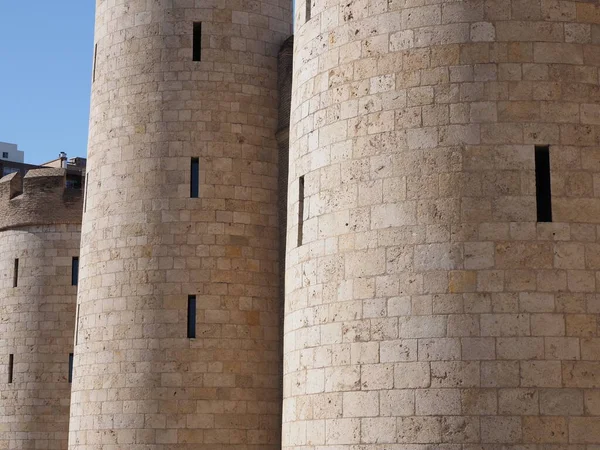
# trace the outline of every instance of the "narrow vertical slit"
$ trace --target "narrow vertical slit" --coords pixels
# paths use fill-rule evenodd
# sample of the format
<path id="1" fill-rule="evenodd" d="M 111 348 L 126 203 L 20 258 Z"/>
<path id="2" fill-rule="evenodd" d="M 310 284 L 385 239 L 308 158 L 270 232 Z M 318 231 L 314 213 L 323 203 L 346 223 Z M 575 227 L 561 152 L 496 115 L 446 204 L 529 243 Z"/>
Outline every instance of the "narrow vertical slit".
<path id="1" fill-rule="evenodd" d="M 537 221 L 540 222 L 552 222 L 551 180 L 550 167 L 550 157 L 549 146 L 535 146 L 535 165 L 536 189 Z"/>
<path id="2" fill-rule="evenodd" d="M 70 352 L 69 357 L 68 377 L 68 382 L 71 383 L 72 383 L 73 377 L 73 370 L 74 354 Z"/>
<path id="3" fill-rule="evenodd" d="M 71 285 L 76 286 L 78 285 L 79 267 L 79 257 L 73 257 L 72 260 L 72 272 Z"/>
<path id="4" fill-rule="evenodd" d="M 13 383 L 13 379 L 14 361 L 14 354 L 10 354 L 9 356 L 8 371 L 8 382 L 9 384 Z"/>
<path id="5" fill-rule="evenodd" d="M 98 45 L 96 42 L 94 50 L 93 70 L 93 77 L 92 81 L 95 82 L 96 78 L 96 74 L 97 58 Z"/>
<path id="6" fill-rule="evenodd" d="M 305 187 L 304 176 L 301 176 L 299 180 L 299 190 L 298 213 L 298 229 L 297 246 L 301 246 L 303 242 L 303 232 L 304 210 L 304 193 Z"/>
<path id="7" fill-rule="evenodd" d="M 308 22 L 311 18 L 312 0 L 306 0 L 306 7 L 305 14 L 306 20 L 304 21 Z"/>
<path id="8" fill-rule="evenodd" d="M 189 295 L 188 300 L 187 335 L 188 338 L 196 338 L 196 295 Z"/>
<path id="9" fill-rule="evenodd" d="M 87 210 L 87 203 L 88 185 L 88 176 L 87 173 L 84 179 L 84 212 L 88 211 Z"/>
<path id="10" fill-rule="evenodd" d="M 199 158 L 191 158 L 190 177 L 190 198 L 199 198 Z"/>
<path id="11" fill-rule="evenodd" d="M 201 38 L 202 34 L 202 22 L 195 22 L 193 25 L 193 61 L 201 61 L 201 54 L 202 46 L 201 48 L 202 40 Z"/>
<path id="12" fill-rule="evenodd" d="M 76 321 L 75 340 L 75 345 L 79 344 L 78 343 L 78 332 L 79 328 L 80 312 L 80 304 L 78 304 L 77 307 L 76 317 Z"/>
<path id="13" fill-rule="evenodd" d="M 18 285 L 19 265 L 19 259 L 17 258 L 15 258 L 14 262 L 13 281 L 13 287 L 17 287 Z"/>

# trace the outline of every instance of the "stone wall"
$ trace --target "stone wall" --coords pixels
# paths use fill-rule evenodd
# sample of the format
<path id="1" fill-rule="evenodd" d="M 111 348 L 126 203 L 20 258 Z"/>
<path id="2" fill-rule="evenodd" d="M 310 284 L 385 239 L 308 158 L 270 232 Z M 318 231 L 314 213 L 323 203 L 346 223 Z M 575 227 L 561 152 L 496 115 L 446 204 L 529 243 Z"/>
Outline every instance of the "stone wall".
<path id="1" fill-rule="evenodd" d="M 81 224 L 81 219 L 83 198 L 81 189 L 66 189 L 66 170 L 56 168 L 30 169 L 22 179 L 19 172 L 0 178 L 0 231 L 11 228 L 30 225 L 51 224 Z"/>
<path id="2" fill-rule="evenodd" d="M 95 77 L 92 92 L 87 205 L 82 231 L 81 280 L 78 301 L 80 307 L 71 411 L 69 446 L 70 450 L 115 449 L 170 449 L 274 450 L 279 448 L 281 396 L 279 342 L 277 191 L 277 52 L 290 33 L 291 2 L 200 2 L 189 0 L 150 2 L 142 0 L 123 2 L 97 1 Z M 197 296 L 196 339 L 187 338 L 187 311 L 189 295 Z M 200 159 L 199 198 L 190 198 L 190 158 Z M 201 21 L 202 39 L 201 61 L 193 61 L 193 23 Z"/>
<path id="3" fill-rule="evenodd" d="M 61 169 L 36 169 L 28 172 L 22 181 L 19 174 L 12 174 L 0 179 L 0 449 L 65 449 L 67 444 L 70 390 L 69 375 L 69 354 L 73 352 L 73 340 L 77 286 L 72 286 L 72 262 L 79 254 L 80 226 L 82 209 L 81 192 L 65 188 L 65 171 Z"/>
<path id="4" fill-rule="evenodd" d="M 278 129 L 276 136 L 278 147 L 278 220 L 279 242 L 278 257 L 279 289 L 279 303 L 278 308 L 280 324 L 283 324 L 284 318 L 285 290 L 285 264 L 287 229 L 287 199 L 289 152 L 289 126 L 292 89 L 293 63 L 293 36 L 291 36 L 283 43 L 278 56 L 278 92 L 279 96 L 278 119 Z M 283 361 L 283 326 L 280 326 L 279 343 L 280 360 Z M 279 369 L 279 384 L 283 385 L 283 362 Z"/>
<path id="5" fill-rule="evenodd" d="M 297 5 L 291 131 L 285 338 L 284 443 L 286 449 L 448 449 L 597 449 L 600 442 L 600 338 L 598 333 L 600 238 L 597 226 L 600 222 L 600 115 L 598 77 L 600 46 L 600 10 L 596 3 L 544 0 L 427 1 L 314 2 L 307 22 L 304 1 Z M 550 146 L 553 223 L 536 223 L 535 146 Z M 298 234 L 299 180 L 303 175 L 305 190 L 302 245 L 295 246 Z"/>
<path id="6" fill-rule="evenodd" d="M 80 225 L 55 224 L 26 227 L 0 231 L 0 363 L 2 367 L 0 375 L 0 449 L 65 449 L 67 444 L 70 390 L 69 375 L 69 355 L 72 351 L 77 287 L 71 285 L 72 257 L 79 254 Z M 19 259 L 17 287 L 13 287 L 15 257 Z M 8 384 L 9 357 L 12 353 L 13 357 L 12 383 Z"/>

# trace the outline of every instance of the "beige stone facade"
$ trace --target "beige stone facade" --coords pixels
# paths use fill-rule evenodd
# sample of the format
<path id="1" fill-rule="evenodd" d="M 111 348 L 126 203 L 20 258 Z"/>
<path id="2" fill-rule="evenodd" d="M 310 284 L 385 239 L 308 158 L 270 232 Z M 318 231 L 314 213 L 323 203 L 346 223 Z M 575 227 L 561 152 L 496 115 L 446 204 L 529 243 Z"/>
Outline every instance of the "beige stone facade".
<path id="1" fill-rule="evenodd" d="M 279 334 L 277 192 L 277 56 L 280 45 L 291 33 L 291 2 L 203 2 L 192 0 L 97 1 L 95 78 L 93 84 L 86 212 L 83 217 L 78 328 L 76 337 L 69 445 L 70 450 L 142 449 L 273 450 L 279 448 L 281 404 Z M 195 296 L 197 305 L 196 338 L 187 338 L 188 296 Z M 199 198 L 191 198 L 191 158 L 199 158 Z M 201 28 L 201 61 L 195 61 L 194 33 Z"/>
<path id="2" fill-rule="evenodd" d="M 82 198 L 80 192 L 65 190 L 66 172 L 61 169 L 41 169 L 28 172 L 22 185 L 19 174 L 11 174 L 0 181 L 0 449 L 49 450 L 64 450 L 67 444 L 70 390 L 69 375 L 69 354 L 73 352 L 73 338 L 77 286 L 72 285 L 73 257 L 79 256 L 80 229 Z"/>
<path id="3" fill-rule="evenodd" d="M 308 450 L 533 449 L 597 450 L 600 443 L 600 338 L 598 332 L 600 277 L 600 190 L 600 95 L 598 73 L 600 62 L 600 8 L 597 3 L 547 0 L 401 1 L 360 0 L 348 2 L 316 1 L 308 9 L 302 0 L 296 5 L 295 64 L 290 137 L 290 165 L 285 334 L 283 448 Z M 553 223 L 536 223 L 535 146 L 550 146 Z"/>
<path id="4" fill-rule="evenodd" d="M 370 0 L 297 2 L 294 39 L 290 35 L 291 2 L 259 2 L 179 0 L 98 0 L 87 186 L 85 199 L 64 188 L 64 170 L 46 169 L 0 180 L 0 377 L 0 449 L 143 450 L 600 450 L 600 5 L 590 1 L 526 0 Z M 82 207 L 80 284 L 76 303 L 69 268 L 78 251 Z M 75 352 L 69 423 L 68 353 Z M 15 258 L 19 259 L 18 284 L 14 287 Z"/>

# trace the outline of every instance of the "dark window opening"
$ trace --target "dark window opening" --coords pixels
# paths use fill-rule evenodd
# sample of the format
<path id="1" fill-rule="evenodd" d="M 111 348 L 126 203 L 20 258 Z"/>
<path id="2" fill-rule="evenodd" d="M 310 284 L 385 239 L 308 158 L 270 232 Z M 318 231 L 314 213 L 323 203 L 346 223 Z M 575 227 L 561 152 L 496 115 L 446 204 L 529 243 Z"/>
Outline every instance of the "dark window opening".
<path id="1" fill-rule="evenodd" d="M 196 295 L 188 295 L 188 312 L 187 335 L 188 338 L 196 338 Z"/>
<path id="2" fill-rule="evenodd" d="M 537 221 L 540 222 L 552 222 L 551 180 L 550 167 L 550 157 L 549 146 L 535 146 L 535 165 L 536 187 Z"/>
<path id="3" fill-rule="evenodd" d="M 3 158 L 8 158 L 9 156 L 8 152 L 3 152 L 2 155 Z"/>
<path id="4" fill-rule="evenodd" d="M 306 18 L 306 22 L 308 22 L 311 18 L 312 0 L 306 0 L 306 8 L 305 12 Z"/>
<path id="5" fill-rule="evenodd" d="M 79 257 L 73 257 L 72 260 L 72 274 L 71 285 L 76 286 L 78 285 L 79 267 Z"/>
<path id="6" fill-rule="evenodd" d="M 76 189 L 80 190 L 82 188 L 83 178 L 81 175 L 71 175 L 67 174 L 66 181 L 66 187 L 69 189 Z"/>
<path id="7" fill-rule="evenodd" d="M 202 32 L 202 22 L 195 22 L 193 25 L 193 61 L 201 61 L 201 50 L 202 38 L 201 40 Z"/>
<path id="8" fill-rule="evenodd" d="M 14 354 L 10 354 L 9 356 L 8 371 L 8 382 L 9 384 L 13 383 L 13 379 L 14 361 Z"/>
<path id="9" fill-rule="evenodd" d="M 191 166 L 190 171 L 191 175 L 190 180 L 190 198 L 199 198 L 199 158 L 191 158 Z"/>
<path id="10" fill-rule="evenodd" d="M 71 353 L 69 355 L 68 381 L 70 383 L 72 383 L 73 377 L 73 369 L 74 355 L 75 354 Z"/>
<path id="11" fill-rule="evenodd" d="M 94 52 L 93 69 L 93 80 L 91 81 L 95 82 L 96 78 L 96 74 L 97 58 L 98 44 L 95 44 Z"/>
<path id="12" fill-rule="evenodd" d="M 304 176 L 301 176 L 299 180 L 299 193 L 298 216 L 298 231 L 297 246 L 301 246 L 303 242 L 303 231 L 304 209 L 304 191 L 305 189 Z"/>
<path id="13" fill-rule="evenodd" d="M 19 260 L 17 257 L 14 261 L 13 281 L 13 287 L 17 287 L 18 285 L 18 280 L 19 264 Z"/>

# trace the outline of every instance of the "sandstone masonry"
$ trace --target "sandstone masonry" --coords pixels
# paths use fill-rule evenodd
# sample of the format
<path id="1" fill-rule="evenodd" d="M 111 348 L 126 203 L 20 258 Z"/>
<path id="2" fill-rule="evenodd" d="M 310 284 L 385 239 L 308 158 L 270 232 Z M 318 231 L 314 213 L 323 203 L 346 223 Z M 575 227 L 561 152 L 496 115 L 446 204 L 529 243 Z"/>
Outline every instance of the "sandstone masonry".
<path id="1" fill-rule="evenodd" d="M 83 218 L 78 330 L 76 337 L 69 445 L 70 450 L 123 449 L 165 449 L 274 450 L 280 448 L 281 371 L 278 287 L 277 151 L 277 54 L 282 43 L 291 33 L 291 2 L 202 2 L 193 0 L 119 1 L 97 1 L 95 78 L 93 83 L 88 171 L 87 208 Z M 191 299 L 196 304 L 195 338 L 187 334 Z"/>
<path id="2" fill-rule="evenodd" d="M 283 448 L 304 450 L 495 449 L 597 449 L 600 444 L 600 410 L 595 406 L 600 392 L 599 282 L 600 166 L 600 94 L 598 72 L 600 61 L 600 6 L 590 1 L 519 0 L 423 1 L 408 0 L 331 2 L 297 3 L 290 147 L 289 199 L 285 330 Z M 535 146 L 549 146 L 553 221 L 541 224 L 536 217 Z"/>
<path id="3" fill-rule="evenodd" d="M 298 1 L 292 40 L 290 1 L 98 0 L 86 201 L 64 188 L 64 172 L 53 169 L 0 179 L 0 365 L 0 449 L 161 450 L 600 450 L 600 6 L 591 1 L 525 0 L 408 0 Z M 79 247 L 81 208 L 81 273 L 75 320 L 75 291 L 69 267 Z M 67 445 L 68 354 L 75 352 Z"/>
<path id="4" fill-rule="evenodd" d="M 0 375 L 0 449 L 65 449 L 67 444 L 70 390 L 69 375 L 69 354 L 73 352 L 73 338 L 77 287 L 72 285 L 73 257 L 79 256 L 80 226 L 82 207 L 81 191 L 65 189 L 65 169 L 36 169 L 29 171 L 22 181 L 19 174 L 12 174 L 0 179 L 0 363 L 2 367 Z"/>

